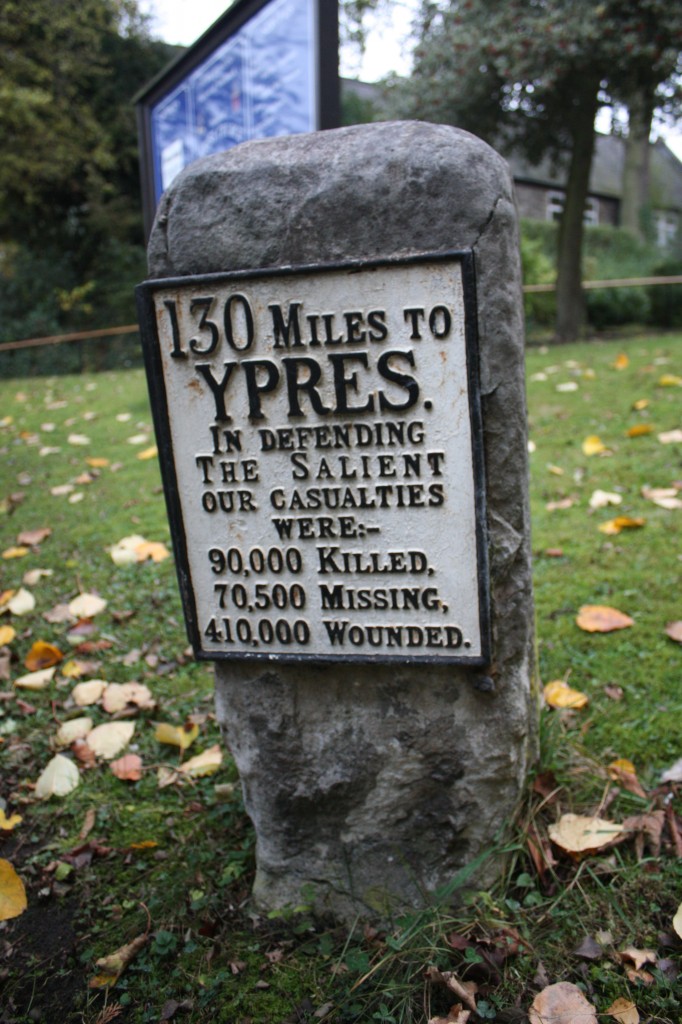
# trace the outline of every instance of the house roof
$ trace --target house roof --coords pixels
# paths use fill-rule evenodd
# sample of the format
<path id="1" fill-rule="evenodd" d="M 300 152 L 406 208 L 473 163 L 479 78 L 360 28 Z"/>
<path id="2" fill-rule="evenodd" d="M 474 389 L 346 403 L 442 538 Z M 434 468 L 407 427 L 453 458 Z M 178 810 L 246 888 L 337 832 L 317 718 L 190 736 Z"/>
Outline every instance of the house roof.
<path id="1" fill-rule="evenodd" d="M 621 137 L 597 133 L 595 149 L 590 178 L 589 191 L 594 195 L 618 199 L 622 197 L 622 186 L 625 156 L 625 140 Z M 650 188 L 652 205 L 656 208 L 668 208 L 682 211 L 682 164 L 660 138 L 651 146 L 650 163 Z M 566 160 L 555 161 L 546 156 L 538 165 L 533 165 L 518 153 L 512 153 L 507 158 L 515 181 L 552 188 L 564 189 L 566 180 Z"/>

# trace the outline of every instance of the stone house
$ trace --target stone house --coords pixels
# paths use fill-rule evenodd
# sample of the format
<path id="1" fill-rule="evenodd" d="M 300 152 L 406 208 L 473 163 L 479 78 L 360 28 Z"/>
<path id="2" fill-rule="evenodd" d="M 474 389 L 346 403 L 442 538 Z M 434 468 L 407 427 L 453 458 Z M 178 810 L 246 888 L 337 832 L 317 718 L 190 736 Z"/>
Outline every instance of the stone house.
<path id="1" fill-rule="evenodd" d="M 682 164 L 660 138 L 651 145 L 650 164 L 650 200 L 652 225 L 657 246 L 667 248 L 682 237 Z M 585 223 L 618 226 L 620 222 L 620 213 L 625 152 L 625 142 L 621 137 L 598 134 L 590 179 L 590 188 L 585 210 Z M 562 167 L 546 159 L 537 165 L 532 165 L 520 156 L 513 155 L 508 159 L 514 178 L 519 212 L 522 217 L 539 220 L 556 220 L 560 217 L 564 200 Z"/>
<path id="2" fill-rule="evenodd" d="M 682 240 L 682 163 L 660 138 L 651 147 L 650 170 L 650 200 L 652 225 L 657 245 L 663 250 Z M 564 203 L 565 167 L 547 157 L 535 166 L 517 154 L 505 154 L 500 147 L 500 152 L 507 157 L 514 180 L 520 217 L 538 220 L 558 220 Z M 625 156 L 625 139 L 616 136 L 597 134 L 595 150 L 590 180 L 590 191 L 585 211 L 585 222 L 592 225 L 619 226 Z M 350 119 L 380 119 L 383 103 L 380 85 L 341 78 L 342 109 Z"/>

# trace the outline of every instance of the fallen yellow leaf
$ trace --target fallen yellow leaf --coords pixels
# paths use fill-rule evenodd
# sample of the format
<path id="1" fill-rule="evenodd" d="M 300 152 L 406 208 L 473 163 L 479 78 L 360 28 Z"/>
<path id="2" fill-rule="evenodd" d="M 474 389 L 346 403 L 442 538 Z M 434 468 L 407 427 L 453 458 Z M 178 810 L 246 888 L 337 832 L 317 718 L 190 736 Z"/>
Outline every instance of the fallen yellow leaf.
<path id="1" fill-rule="evenodd" d="M 137 454 L 137 459 L 143 461 L 149 460 L 156 457 L 158 454 L 158 448 L 154 445 L 142 451 Z"/>
<path id="2" fill-rule="evenodd" d="M 136 938 L 113 953 L 96 961 L 96 966 L 104 972 L 89 981 L 89 987 L 94 988 L 110 987 L 114 985 L 122 973 L 132 960 L 147 942 L 148 934 L 144 933 Z"/>
<path id="3" fill-rule="evenodd" d="M 597 435 L 590 435 L 582 442 L 582 451 L 587 456 L 591 456 L 602 453 L 607 450 L 606 447 Z"/>
<path id="4" fill-rule="evenodd" d="M 623 370 L 629 366 L 629 358 L 625 353 L 620 353 L 616 358 L 613 364 L 613 367 L 618 370 Z"/>
<path id="5" fill-rule="evenodd" d="M 93 679 L 76 684 L 71 694 L 72 698 L 77 705 L 82 707 L 92 705 L 98 702 L 109 684 L 105 680 Z"/>
<path id="6" fill-rule="evenodd" d="M 149 558 L 154 562 L 161 562 L 170 556 L 170 553 L 164 544 L 160 542 L 151 542 L 147 541 L 137 546 L 135 550 L 138 561 L 143 561 Z"/>
<path id="7" fill-rule="evenodd" d="M 222 762 L 222 752 L 219 745 L 216 743 L 213 747 L 207 748 L 204 752 L 189 759 L 180 766 L 178 770 L 184 774 L 193 777 L 200 777 L 211 774 L 218 770 Z"/>
<path id="8" fill-rule="evenodd" d="M 632 406 L 633 410 L 640 411 L 648 407 L 650 403 L 649 399 L 643 398 L 635 401 Z"/>
<path id="9" fill-rule="evenodd" d="M 682 939 L 682 902 L 678 908 L 673 918 L 672 923 L 673 928 L 677 935 Z"/>
<path id="10" fill-rule="evenodd" d="M 551 840 L 563 850 L 573 855 L 597 851 L 609 845 L 624 832 L 623 827 L 616 823 L 594 816 L 585 816 L 568 813 L 563 815 L 556 824 L 549 827 L 548 832 Z"/>
<path id="11" fill-rule="evenodd" d="M 551 707 L 559 709 L 579 709 L 585 707 L 588 703 L 588 697 L 583 693 L 573 689 L 563 680 L 555 680 L 545 685 L 544 690 L 544 697 L 547 704 Z"/>
<path id="12" fill-rule="evenodd" d="M 644 527 L 646 520 L 642 517 L 618 516 L 613 519 L 606 521 L 598 526 L 599 531 L 607 535 L 617 535 L 625 529 L 634 529 Z"/>
<path id="13" fill-rule="evenodd" d="M 4 859 L 0 859 L 0 921 L 8 920 L 19 916 L 27 909 L 26 891 L 23 883 L 10 862 Z"/>
<path id="14" fill-rule="evenodd" d="M 58 753 L 49 762 L 37 780 L 34 792 L 37 799 L 47 799 L 53 796 L 61 797 L 70 794 L 79 784 L 80 778 L 77 766 L 71 759 Z"/>
<path id="15" fill-rule="evenodd" d="M 89 457 L 84 461 L 93 468 L 102 468 L 106 467 L 110 464 L 109 459 L 101 457 Z"/>
<path id="16" fill-rule="evenodd" d="M 0 830 L 7 831 L 13 830 L 23 819 L 21 815 L 13 814 L 8 818 L 3 808 L 0 808 Z"/>
<path id="17" fill-rule="evenodd" d="M 8 560 L 10 559 L 24 557 L 30 553 L 30 548 L 25 546 L 13 546 L 2 552 L 2 558 Z"/>
<path id="18" fill-rule="evenodd" d="M 606 507 L 610 505 L 618 505 L 622 503 L 622 496 L 616 492 L 609 492 L 599 489 L 594 491 L 589 500 L 589 504 L 590 508 L 595 509 Z"/>
<path id="19" fill-rule="evenodd" d="M 135 682 L 123 683 L 125 684 L 110 683 L 102 695 L 102 705 L 105 711 L 111 714 L 121 711 L 131 704 L 143 709 L 151 709 L 156 705 L 151 692 L 146 685 Z"/>
<path id="20" fill-rule="evenodd" d="M 653 433 L 654 429 L 653 425 L 649 423 L 641 423 L 631 426 L 627 431 L 627 436 L 633 438 L 646 435 Z"/>
<path id="21" fill-rule="evenodd" d="M 91 618 L 100 613 L 107 607 L 107 601 L 102 598 L 98 595 L 86 593 L 81 593 L 69 603 L 68 608 L 69 612 L 77 619 L 86 618 Z"/>
<path id="22" fill-rule="evenodd" d="M 70 746 L 75 740 L 86 738 L 93 728 L 93 722 L 91 718 L 87 717 L 80 717 L 63 722 L 55 735 L 55 745 L 63 747 Z"/>
<path id="23" fill-rule="evenodd" d="M 135 723 L 131 722 L 116 721 L 103 724 L 96 727 L 86 736 L 86 743 L 95 755 L 108 760 L 112 759 L 125 748 L 132 738 L 135 730 Z"/>
<path id="24" fill-rule="evenodd" d="M 44 669 L 21 676 L 15 680 L 13 686 L 36 691 L 47 688 L 53 678 L 56 671 L 55 666 Z"/>
<path id="25" fill-rule="evenodd" d="M 169 723 L 160 723 L 157 727 L 155 733 L 155 738 L 162 743 L 179 747 L 183 751 L 188 748 L 197 737 L 199 733 L 199 726 L 195 724 L 188 726 L 175 726 Z"/>
<path id="26" fill-rule="evenodd" d="M 614 608 L 607 606 L 595 606 L 587 605 L 580 608 L 576 623 L 582 630 L 589 632 L 608 632 L 633 626 L 635 621 L 627 615 Z"/>
<path id="27" fill-rule="evenodd" d="M 14 593 L 7 603 L 7 607 L 13 615 L 20 616 L 28 614 L 35 609 L 35 599 L 29 591 L 22 587 Z"/>
<path id="28" fill-rule="evenodd" d="M 16 636 L 16 631 L 12 626 L 4 625 L 0 627 L 0 647 L 4 646 L 12 642 Z"/>
<path id="29" fill-rule="evenodd" d="M 639 1024 L 640 1018 L 635 1004 L 626 998 L 620 997 L 613 1002 L 604 1012 L 614 1017 L 618 1024 Z"/>
<path id="30" fill-rule="evenodd" d="M 659 378 L 658 385 L 663 387 L 672 386 L 682 386 L 682 377 L 671 374 L 664 374 Z"/>
<path id="31" fill-rule="evenodd" d="M 34 642 L 24 661 L 25 667 L 31 671 L 36 671 L 56 665 L 63 659 L 64 655 L 57 647 L 47 642 L 38 640 Z"/>

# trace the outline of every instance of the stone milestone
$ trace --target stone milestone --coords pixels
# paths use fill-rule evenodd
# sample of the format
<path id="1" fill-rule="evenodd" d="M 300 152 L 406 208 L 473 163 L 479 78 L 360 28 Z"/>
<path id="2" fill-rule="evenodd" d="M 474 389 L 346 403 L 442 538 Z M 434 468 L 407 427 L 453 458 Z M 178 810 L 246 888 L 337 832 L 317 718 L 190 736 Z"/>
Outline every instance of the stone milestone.
<path id="1" fill-rule="evenodd" d="M 215 660 L 217 714 L 237 765 L 257 837 L 255 899 L 265 909 L 300 903 L 303 889 L 319 911 L 379 918 L 421 903 L 488 848 L 515 808 L 534 747 L 535 707 L 521 292 L 516 218 L 507 164 L 483 142 L 455 128 L 408 122 L 377 124 L 245 144 L 187 167 L 163 197 L 149 243 L 150 279 L 139 294 L 152 401 L 189 635 L 198 657 Z"/>

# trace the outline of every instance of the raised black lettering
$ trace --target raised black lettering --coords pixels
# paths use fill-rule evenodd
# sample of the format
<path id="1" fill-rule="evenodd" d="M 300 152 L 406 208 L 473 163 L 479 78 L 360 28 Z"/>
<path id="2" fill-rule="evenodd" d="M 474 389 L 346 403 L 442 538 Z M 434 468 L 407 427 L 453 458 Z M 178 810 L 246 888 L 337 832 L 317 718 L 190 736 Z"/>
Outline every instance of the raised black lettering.
<path id="1" fill-rule="evenodd" d="M 261 395 L 271 392 L 276 388 L 279 381 L 279 372 L 275 363 L 269 360 L 245 360 L 241 363 L 246 379 L 249 407 L 249 416 L 253 419 L 265 419 L 261 404 Z M 258 381 L 259 372 L 264 373 L 265 377 Z"/>
<path id="2" fill-rule="evenodd" d="M 281 306 L 274 304 L 268 306 L 272 316 L 275 348 L 290 348 L 290 337 L 293 332 L 293 347 L 302 347 L 300 326 L 298 312 L 301 306 L 301 302 L 293 302 L 289 304 L 288 317 L 285 321 Z"/>
<path id="3" fill-rule="evenodd" d="M 352 361 L 358 362 L 367 369 L 368 363 L 368 355 L 366 351 L 356 353 L 333 353 L 328 356 L 333 367 L 334 385 L 336 400 L 336 412 L 374 412 L 374 397 L 370 395 L 364 405 L 352 406 L 348 404 L 348 388 L 357 394 L 358 390 L 357 373 L 352 371 L 349 376 L 345 375 L 345 364 Z"/>
<path id="4" fill-rule="evenodd" d="M 204 378 L 212 393 L 215 401 L 216 409 L 216 420 L 223 422 L 228 422 L 231 418 L 227 412 L 225 402 L 225 393 L 232 375 L 238 364 L 234 362 L 224 364 L 225 368 L 225 372 L 221 381 L 216 380 L 211 373 L 211 364 L 196 364 L 196 371 Z"/>
<path id="5" fill-rule="evenodd" d="M 424 319 L 425 313 L 424 308 L 407 308 L 403 310 L 405 322 L 411 323 L 411 331 L 410 340 L 421 340 L 421 335 L 419 331 L 419 319 Z"/>
<path id="6" fill-rule="evenodd" d="M 383 391 L 379 391 L 379 402 L 380 410 L 402 411 L 410 408 L 417 403 L 419 395 L 419 385 L 413 377 L 399 372 L 390 365 L 392 359 L 405 360 L 413 368 L 415 364 L 414 353 L 410 350 L 406 351 L 394 350 L 382 353 L 377 363 L 378 372 L 384 379 L 404 389 L 407 393 L 406 399 L 401 403 L 393 401 L 387 397 Z"/>
<path id="7" fill-rule="evenodd" d="M 322 399 L 316 388 L 321 379 L 321 370 L 316 361 L 308 357 L 288 357 L 281 360 L 285 370 L 289 404 L 289 416 L 294 417 L 303 417 L 305 414 L 299 403 L 299 392 L 306 393 L 314 411 L 321 415 L 325 415 L 331 410 L 324 406 Z M 307 379 L 299 380 L 299 370 L 309 371 Z"/>
<path id="8" fill-rule="evenodd" d="M 369 339 L 375 342 L 382 341 L 386 339 L 388 335 L 388 329 L 385 321 L 386 315 L 385 310 L 373 310 L 368 313 L 367 319 L 369 327 Z"/>
<path id="9" fill-rule="evenodd" d="M 217 326 L 213 321 L 209 321 L 207 317 L 215 300 L 214 295 L 209 297 L 197 298 L 192 299 L 190 306 L 190 313 L 194 314 L 196 309 L 201 309 L 201 317 L 199 323 L 199 330 L 208 330 L 210 335 L 210 340 L 207 348 L 200 348 L 198 338 L 192 338 L 189 342 L 189 346 L 192 351 L 198 354 L 207 355 L 213 352 L 217 347 L 219 340 L 219 331 Z"/>

